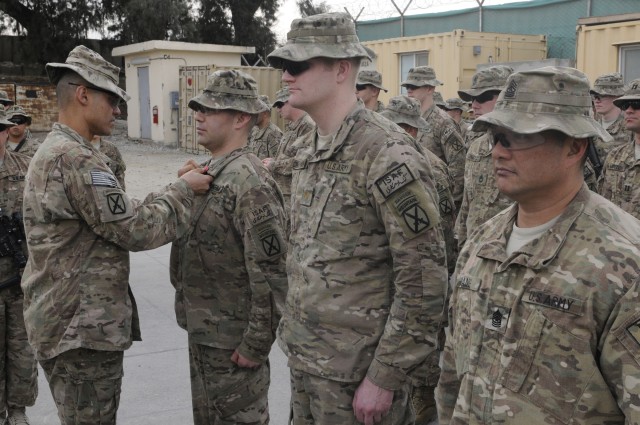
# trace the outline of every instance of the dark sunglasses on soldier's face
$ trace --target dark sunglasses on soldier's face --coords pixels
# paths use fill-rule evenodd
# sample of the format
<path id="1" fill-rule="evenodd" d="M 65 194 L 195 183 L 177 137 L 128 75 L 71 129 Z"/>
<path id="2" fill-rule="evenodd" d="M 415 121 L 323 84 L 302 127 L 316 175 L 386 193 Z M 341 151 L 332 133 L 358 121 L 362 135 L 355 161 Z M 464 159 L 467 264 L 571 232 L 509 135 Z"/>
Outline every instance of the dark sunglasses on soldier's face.
<path id="1" fill-rule="evenodd" d="M 633 101 L 625 101 L 621 103 L 619 107 L 622 111 L 626 111 L 628 108 L 632 108 L 634 110 L 640 110 L 640 100 L 635 100 Z"/>
<path id="2" fill-rule="evenodd" d="M 362 91 L 366 89 L 367 87 L 367 85 L 356 85 L 356 91 Z"/>
<path id="3" fill-rule="evenodd" d="M 122 99 L 110 91 L 97 87 L 80 84 L 69 82 L 68 85 L 84 87 L 87 89 L 104 93 L 108 95 L 108 101 L 110 106 L 115 109 L 119 107 L 121 103 Z"/>
<path id="4" fill-rule="evenodd" d="M 310 69 L 311 63 L 307 61 L 298 62 L 283 60 L 281 67 L 282 70 L 288 72 L 292 76 L 296 76 L 301 74 Z"/>
<path id="5" fill-rule="evenodd" d="M 499 143 L 503 148 L 512 151 L 529 149 L 544 144 L 546 141 L 545 137 L 540 133 L 530 134 L 523 134 L 512 132 L 507 130 L 503 130 L 498 133 L 493 133 L 493 147 L 497 146 Z"/>
<path id="6" fill-rule="evenodd" d="M 19 116 L 18 116 L 10 119 L 8 120 L 17 125 L 27 124 L 26 123 L 28 122 L 27 118 Z"/>
<path id="7" fill-rule="evenodd" d="M 498 93 L 490 91 L 481 94 L 477 96 L 472 96 L 471 101 L 476 101 L 476 102 L 481 104 L 485 103 L 494 99 L 494 97 L 498 95 Z"/>

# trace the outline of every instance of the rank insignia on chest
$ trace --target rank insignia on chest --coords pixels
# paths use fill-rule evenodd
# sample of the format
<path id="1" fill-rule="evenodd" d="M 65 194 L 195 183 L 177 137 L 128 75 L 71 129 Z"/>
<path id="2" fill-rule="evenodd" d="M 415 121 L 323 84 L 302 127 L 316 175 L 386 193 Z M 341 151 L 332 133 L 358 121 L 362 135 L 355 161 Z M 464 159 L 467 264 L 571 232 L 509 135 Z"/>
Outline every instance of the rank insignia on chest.
<path id="1" fill-rule="evenodd" d="M 314 193 L 313 188 L 309 188 L 311 189 L 304 189 L 301 195 L 300 203 L 304 206 L 311 206 L 313 198 Z"/>
<path id="2" fill-rule="evenodd" d="M 631 337 L 635 340 L 636 344 L 640 345 L 640 321 L 639 321 L 632 324 L 626 328 L 627 331 Z"/>
<path id="3" fill-rule="evenodd" d="M 510 314 L 510 308 L 495 305 L 491 305 L 489 308 L 485 317 L 484 327 L 491 330 L 504 334 L 506 329 Z"/>

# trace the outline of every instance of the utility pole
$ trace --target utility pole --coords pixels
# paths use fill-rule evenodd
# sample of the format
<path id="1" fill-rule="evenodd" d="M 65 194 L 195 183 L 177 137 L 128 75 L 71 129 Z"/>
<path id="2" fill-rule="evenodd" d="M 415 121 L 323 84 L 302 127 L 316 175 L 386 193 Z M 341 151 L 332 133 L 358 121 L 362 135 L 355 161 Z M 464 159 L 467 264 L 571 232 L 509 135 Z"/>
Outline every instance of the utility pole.
<path id="1" fill-rule="evenodd" d="M 479 32 L 483 32 L 483 4 L 485 0 L 476 0 L 479 6 Z"/>
<path id="2" fill-rule="evenodd" d="M 401 27 L 400 25 L 401 31 L 401 37 L 405 37 L 404 24 L 404 15 L 409 7 L 413 0 L 409 0 L 409 1 L 405 8 L 401 11 L 397 4 L 396 4 L 395 0 L 391 0 L 395 8 L 396 8 L 400 15 L 400 21 Z"/>

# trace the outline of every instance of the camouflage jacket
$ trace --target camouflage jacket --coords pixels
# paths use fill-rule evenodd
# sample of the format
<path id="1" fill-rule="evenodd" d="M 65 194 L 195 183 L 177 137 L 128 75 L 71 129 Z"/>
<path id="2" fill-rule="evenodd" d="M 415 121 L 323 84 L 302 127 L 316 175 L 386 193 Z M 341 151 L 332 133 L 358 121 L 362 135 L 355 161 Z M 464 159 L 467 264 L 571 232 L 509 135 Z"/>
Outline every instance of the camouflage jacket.
<path id="1" fill-rule="evenodd" d="M 270 158 L 275 158 L 283 135 L 282 131 L 273 123 L 269 123 L 269 125 L 263 129 L 256 126 L 253 127 L 249 140 L 248 145 L 252 152 L 261 159 Z"/>
<path id="2" fill-rule="evenodd" d="M 41 144 L 39 140 L 30 136 L 30 134 L 19 142 L 13 151 L 29 157 L 33 157 L 33 156 Z M 7 145 L 8 149 L 6 150 L 12 150 Z"/>
<path id="3" fill-rule="evenodd" d="M 385 110 L 385 107 L 382 101 L 378 100 L 377 102 L 377 106 L 375 110 L 375 112 L 380 113 Z"/>
<path id="4" fill-rule="evenodd" d="M 230 350 L 238 349 L 239 353 L 255 362 L 264 362 L 268 356 L 280 315 L 276 306 L 283 308 L 287 285 L 285 262 L 286 219 L 283 209 L 283 199 L 275 182 L 261 162 L 249 149 L 245 148 L 234 151 L 220 158 L 213 159 L 204 164 L 209 166 L 209 173 L 214 179 L 208 195 L 196 198 L 192 211 L 192 224 L 188 235 L 173 243 L 171 254 L 171 281 L 176 289 L 175 307 L 179 325 L 189 331 L 189 340 L 194 343 Z"/>
<path id="5" fill-rule="evenodd" d="M 397 126 L 360 104 L 344 121 L 327 150 L 315 150 L 315 132 L 307 134 L 293 166 L 291 232 L 287 266 L 289 286 L 285 311 L 278 332 L 279 345 L 288 356 L 291 367 L 336 381 L 359 382 L 366 376 L 379 386 L 394 390 L 409 382 L 408 373 L 436 348 L 436 337 L 443 324 L 443 310 L 447 285 L 444 245 L 436 201 L 437 195 L 428 162 L 412 148 L 413 140 Z"/>
<path id="6" fill-rule="evenodd" d="M 125 177 L 126 165 L 117 147 L 113 143 L 106 140 L 103 137 L 100 141 L 99 149 L 108 159 L 107 164 L 117 179 L 122 189 L 125 190 Z"/>
<path id="7" fill-rule="evenodd" d="M 452 192 L 457 210 L 462 200 L 466 149 L 456 123 L 443 111 L 438 107 L 434 105 L 421 115 L 428 122 L 428 127 L 419 131 L 416 139 L 421 145 L 434 153 L 447 164 L 449 173 L 454 184 Z"/>
<path id="8" fill-rule="evenodd" d="M 436 394 L 440 423 L 453 424 L 640 424 L 640 306 L 638 302 L 640 287 L 640 222 L 584 186 L 549 231 L 508 256 L 505 248 L 517 213 L 516 204 L 481 227 L 461 251 L 455 274 L 455 286 L 449 309 L 450 338 L 446 342 L 442 371 Z"/>
<path id="9" fill-rule="evenodd" d="M 604 164 L 603 170 L 598 182 L 598 193 L 611 201 L 640 220 L 640 161 L 635 159 L 635 141 L 632 140 L 623 145 L 613 149 L 609 154 Z"/>
<path id="10" fill-rule="evenodd" d="M 123 350 L 129 347 L 134 339 L 140 339 L 139 326 L 135 304 L 128 285 L 129 269 L 129 252 L 154 248 L 174 240 L 186 231 L 194 196 L 187 183 L 180 179 L 155 198 L 140 202 L 130 199 L 122 189 L 101 155 L 90 143 L 69 127 L 56 123 L 34 157 L 26 177 L 23 211 L 27 242 L 30 256 L 22 279 L 25 324 L 29 339 L 38 359 L 50 359 L 65 351 L 82 347 L 97 350 Z"/>
<path id="11" fill-rule="evenodd" d="M 288 123 L 281 142 L 274 160 L 270 166 L 270 170 L 284 196 L 285 202 L 285 211 L 288 212 L 289 208 L 291 193 L 292 164 L 298 150 L 301 146 L 300 141 L 301 136 L 305 135 L 315 129 L 315 123 L 306 113 L 303 117 L 292 123 Z"/>
<path id="12" fill-rule="evenodd" d="M 633 133 L 626 130 L 624 118 L 624 112 L 622 112 L 616 119 L 606 130 L 613 138 L 613 141 L 609 142 L 605 142 L 599 138 L 596 139 L 596 148 L 601 162 L 604 163 L 609 153 L 615 148 L 626 143 L 633 138 Z"/>
<path id="13" fill-rule="evenodd" d="M 0 214 L 11 218 L 14 213 L 22 214 L 24 182 L 28 167 L 31 158 L 21 154 L 13 152 L 8 149 L 5 152 L 4 160 L 0 168 L 0 206 L 1 210 Z M 0 257 L 0 284 L 5 281 L 21 274 L 22 270 L 18 269 L 15 264 L 12 255 Z M 22 242 L 22 253 L 25 257 L 28 255 L 26 242 Z"/>

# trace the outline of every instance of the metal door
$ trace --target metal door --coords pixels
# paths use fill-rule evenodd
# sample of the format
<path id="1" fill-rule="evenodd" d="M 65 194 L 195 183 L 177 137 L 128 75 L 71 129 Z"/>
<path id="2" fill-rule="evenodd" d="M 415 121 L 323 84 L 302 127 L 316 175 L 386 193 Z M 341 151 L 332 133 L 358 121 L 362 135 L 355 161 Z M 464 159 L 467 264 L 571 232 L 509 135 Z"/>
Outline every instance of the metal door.
<path id="1" fill-rule="evenodd" d="M 137 67 L 139 95 L 140 115 L 140 137 L 143 139 L 151 139 L 151 115 L 150 98 L 149 75 L 149 67 Z"/>

